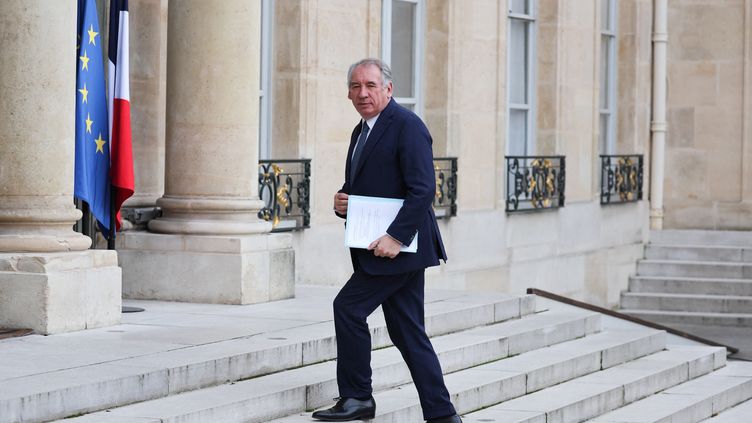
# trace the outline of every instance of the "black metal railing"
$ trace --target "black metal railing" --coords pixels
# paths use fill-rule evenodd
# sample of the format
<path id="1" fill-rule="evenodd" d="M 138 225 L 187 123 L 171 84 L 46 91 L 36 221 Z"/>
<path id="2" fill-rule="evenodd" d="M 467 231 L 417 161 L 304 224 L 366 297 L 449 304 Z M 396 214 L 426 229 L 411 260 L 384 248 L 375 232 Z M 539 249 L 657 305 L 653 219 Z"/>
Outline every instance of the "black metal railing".
<path id="1" fill-rule="evenodd" d="M 600 204 L 614 204 L 619 203 L 634 202 L 642 200 L 643 190 L 643 155 L 601 155 L 601 181 Z"/>
<path id="2" fill-rule="evenodd" d="M 565 206 L 565 156 L 506 156 L 507 181 L 506 200 L 506 212 L 535 211 L 553 209 Z"/>
<path id="3" fill-rule="evenodd" d="M 265 205 L 258 213 L 259 218 L 271 222 L 273 226 L 272 232 L 278 232 L 298 230 L 310 227 L 310 191 L 311 159 L 299 159 L 295 160 L 259 160 L 259 196 Z"/>
<path id="4" fill-rule="evenodd" d="M 436 182 L 436 191 L 433 206 L 437 219 L 448 218 L 456 216 L 457 208 L 456 200 L 457 198 L 457 157 L 436 157 L 434 160 L 434 166 Z"/>

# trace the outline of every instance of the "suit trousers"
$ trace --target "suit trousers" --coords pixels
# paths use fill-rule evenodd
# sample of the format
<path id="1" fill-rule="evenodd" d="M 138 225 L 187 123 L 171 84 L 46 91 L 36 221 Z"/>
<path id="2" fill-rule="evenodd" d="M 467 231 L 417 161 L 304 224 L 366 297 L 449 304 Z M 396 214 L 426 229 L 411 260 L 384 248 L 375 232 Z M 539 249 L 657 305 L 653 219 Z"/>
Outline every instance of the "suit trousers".
<path id="1" fill-rule="evenodd" d="M 456 414 L 444 382 L 440 364 L 425 330 L 424 321 L 424 269 L 395 275 L 369 275 L 358 268 L 334 300 L 334 318 L 337 342 L 337 378 L 340 397 L 366 398 L 372 394 L 371 346 L 371 338 L 366 319 L 378 306 L 382 306 L 389 335 L 393 343 L 399 350 L 408 367 L 418 392 L 425 420 Z"/>

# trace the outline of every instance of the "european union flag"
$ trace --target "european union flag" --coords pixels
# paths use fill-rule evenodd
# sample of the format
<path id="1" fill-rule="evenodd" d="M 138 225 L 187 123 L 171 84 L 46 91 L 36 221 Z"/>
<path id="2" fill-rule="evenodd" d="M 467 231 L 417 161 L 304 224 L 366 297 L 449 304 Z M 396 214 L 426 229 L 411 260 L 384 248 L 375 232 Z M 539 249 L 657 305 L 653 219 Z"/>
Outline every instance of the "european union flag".
<path id="1" fill-rule="evenodd" d="M 100 229 L 105 235 L 109 234 L 110 222 L 110 157 L 108 116 L 102 50 L 102 40 L 100 32 L 95 0 L 78 0 L 78 30 L 76 106 L 75 113 L 76 122 L 75 155 L 74 196 L 88 203 L 91 212 L 99 223 Z"/>

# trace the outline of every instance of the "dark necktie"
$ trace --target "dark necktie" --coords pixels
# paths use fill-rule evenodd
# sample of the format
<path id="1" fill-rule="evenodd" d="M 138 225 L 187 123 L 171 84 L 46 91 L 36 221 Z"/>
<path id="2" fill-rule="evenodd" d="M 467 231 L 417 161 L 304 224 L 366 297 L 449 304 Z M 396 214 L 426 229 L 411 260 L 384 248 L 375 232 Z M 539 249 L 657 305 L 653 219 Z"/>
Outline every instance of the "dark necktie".
<path id="1" fill-rule="evenodd" d="M 350 175 L 351 181 L 354 177 L 355 171 L 365 144 L 367 136 L 369 131 L 369 127 L 366 122 L 363 122 L 362 129 L 357 142 L 352 158 L 351 163 Z"/>

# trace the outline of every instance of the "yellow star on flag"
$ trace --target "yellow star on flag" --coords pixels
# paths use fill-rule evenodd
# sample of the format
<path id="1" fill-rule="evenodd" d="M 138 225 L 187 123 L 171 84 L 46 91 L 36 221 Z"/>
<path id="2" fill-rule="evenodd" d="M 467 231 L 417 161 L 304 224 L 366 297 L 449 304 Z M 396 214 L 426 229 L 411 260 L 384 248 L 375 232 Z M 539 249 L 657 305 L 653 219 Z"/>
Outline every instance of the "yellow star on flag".
<path id="1" fill-rule="evenodd" d="M 99 33 L 94 31 L 93 29 L 93 25 L 91 25 L 89 30 L 87 31 L 89 36 L 89 44 L 91 44 L 96 45 L 95 38 Z"/>
<path id="2" fill-rule="evenodd" d="M 86 131 L 87 133 L 91 133 L 91 127 L 93 123 L 92 119 L 91 121 L 90 119 L 90 115 L 91 114 L 87 113 L 86 126 Z"/>
<path id="3" fill-rule="evenodd" d="M 94 140 L 97 145 L 96 152 L 104 154 L 104 152 L 103 147 L 106 142 L 107 141 L 103 140 L 100 132 L 98 139 Z"/>
<path id="4" fill-rule="evenodd" d="M 88 58 L 87 53 L 88 52 L 84 51 L 84 55 L 79 57 L 82 62 L 82 70 L 88 70 L 88 63 L 90 59 Z"/>
<path id="5" fill-rule="evenodd" d="M 86 84 L 84 84 L 84 88 L 82 89 L 78 89 L 78 90 L 82 95 L 82 103 L 88 103 L 88 91 L 86 87 Z"/>

